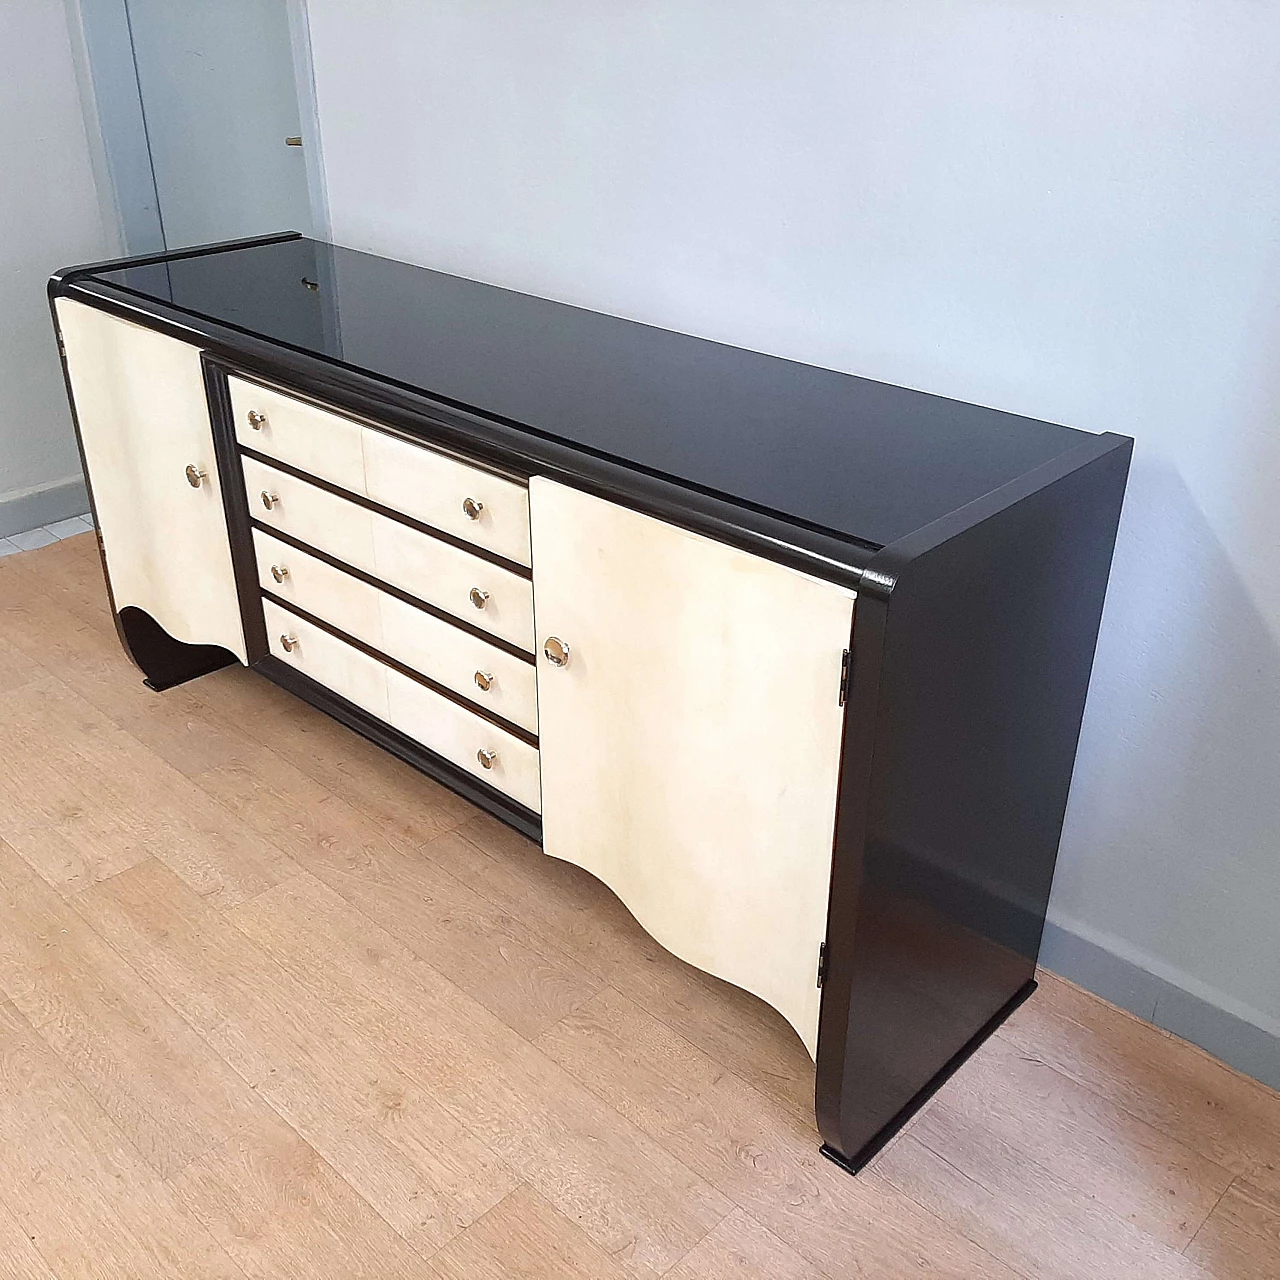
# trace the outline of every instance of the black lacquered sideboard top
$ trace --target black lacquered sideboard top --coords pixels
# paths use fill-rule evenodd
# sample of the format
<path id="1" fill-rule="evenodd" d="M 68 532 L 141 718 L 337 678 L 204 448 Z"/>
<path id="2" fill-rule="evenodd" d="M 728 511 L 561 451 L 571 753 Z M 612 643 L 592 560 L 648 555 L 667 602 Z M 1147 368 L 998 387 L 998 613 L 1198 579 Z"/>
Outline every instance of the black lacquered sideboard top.
<path id="1" fill-rule="evenodd" d="M 78 276 L 510 424 L 531 433 L 816 528 L 871 549 L 886 546 L 1090 440 L 1088 433 L 700 339 L 305 238 L 288 238 L 146 264 L 93 270 Z"/>

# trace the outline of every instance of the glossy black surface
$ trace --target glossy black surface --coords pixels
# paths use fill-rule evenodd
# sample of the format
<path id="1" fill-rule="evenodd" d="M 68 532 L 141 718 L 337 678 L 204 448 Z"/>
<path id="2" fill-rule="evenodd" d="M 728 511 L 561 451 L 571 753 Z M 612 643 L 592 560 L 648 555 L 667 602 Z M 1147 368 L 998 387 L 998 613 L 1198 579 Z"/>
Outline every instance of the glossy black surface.
<path id="1" fill-rule="evenodd" d="M 847 1161 L 858 1166 L 1008 1010 L 1034 974 L 1056 860 L 1132 444 L 1100 436 L 995 495 L 879 553 L 869 566 L 859 598 L 828 926 L 828 965 L 818 1045 L 817 1116 L 825 1141 Z"/>
<path id="2" fill-rule="evenodd" d="M 1087 437 L 1077 431 L 694 338 L 303 238 L 96 272 L 90 277 L 184 313 L 374 375 L 582 449 L 871 546 L 887 544 L 1065 452 Z"/>

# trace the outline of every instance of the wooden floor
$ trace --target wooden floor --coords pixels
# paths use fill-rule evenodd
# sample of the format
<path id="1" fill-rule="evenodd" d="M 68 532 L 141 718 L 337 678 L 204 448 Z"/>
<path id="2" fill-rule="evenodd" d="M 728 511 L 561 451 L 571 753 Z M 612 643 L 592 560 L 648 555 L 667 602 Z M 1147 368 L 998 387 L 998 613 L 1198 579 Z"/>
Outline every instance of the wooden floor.
<path id="1" fill-rule="evenodd" d="M 857 1180 L 820 1158 L 812 1117 L 813 1069 L 797 1037 L 764 1005 L 665 956 L 606 890 L 252 674 L 232 669 L 156 696 L 121 655 L 109 620 L 93 541 L 88 535 L 0 560 L 0 1277 L 317 1277 L 765 1278 L 1280 1277 L 1280 1096 L 1047 974 L 1040 991 Z"/>

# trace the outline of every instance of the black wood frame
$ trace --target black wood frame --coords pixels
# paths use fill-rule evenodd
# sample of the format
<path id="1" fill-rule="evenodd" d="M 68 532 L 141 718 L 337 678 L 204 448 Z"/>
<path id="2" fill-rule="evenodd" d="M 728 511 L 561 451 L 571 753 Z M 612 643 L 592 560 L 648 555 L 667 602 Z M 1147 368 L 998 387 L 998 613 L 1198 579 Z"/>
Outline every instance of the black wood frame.
<path id="1" fill-rule="evenodd" d="M 92 277 L 111 263 L 63 271 L 50 282 L 50 299 L 68 296 L 200 347 L 248 650 L 253 668 L 537 840 L 542 834 L 538 816 L 269 655 L 226 375 L 239 372 L 515 473 L 545 475 L 734 546 L 858 591 L 834 850 L 816 1074 L 816 1114 L 824 1155 L 856 1173 L 1031 991 L 1133 442 L 1113 434 L 1083 437 L 1080 446 L 888 546 L 857 542 L 551 439 L 513 423 L 458 409 L 431 395 L 137 296 Z M 122 642 L 156 689 L 234 661 L 226 650 L 180 645 L 138 610 L 116 612 Z M 206 246 L 186 253 L 226 252 L 232 245 Z"/>

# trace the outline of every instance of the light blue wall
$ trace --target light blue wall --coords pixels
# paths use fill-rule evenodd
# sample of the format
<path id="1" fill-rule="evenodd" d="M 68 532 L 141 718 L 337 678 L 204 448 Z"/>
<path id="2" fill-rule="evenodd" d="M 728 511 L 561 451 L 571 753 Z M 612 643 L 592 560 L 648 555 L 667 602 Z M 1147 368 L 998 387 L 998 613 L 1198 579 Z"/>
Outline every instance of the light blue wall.
<path id="1" fill-rule="evenodd" d="M 62 0 L 0 0 L 0 409 L 0 536 L 88 509 L 45 294 L 45 283 L 52 271 L 71 262 L 105 257 L 115 245 L 99 203 L 73 61 L 70 35 Z"/>
<path id="2" fill-rule="evenodd" d="M 894 1 L 642 0 L 622 6 L 570 0 L 531 5 L 508 0 L 388 0 L 376 7 L 310 0 L 316 77 L 335 240 L 722 340 L 1080 427 L 1134 434 L 1138 444 L 1052 904 L 1055 954 L 1070 969 L 1073 940 L 1259 1031 L 1280 1031 L 1280 116 L 1280 7 L 1249 0 Z"/>

